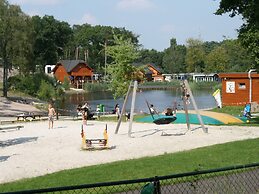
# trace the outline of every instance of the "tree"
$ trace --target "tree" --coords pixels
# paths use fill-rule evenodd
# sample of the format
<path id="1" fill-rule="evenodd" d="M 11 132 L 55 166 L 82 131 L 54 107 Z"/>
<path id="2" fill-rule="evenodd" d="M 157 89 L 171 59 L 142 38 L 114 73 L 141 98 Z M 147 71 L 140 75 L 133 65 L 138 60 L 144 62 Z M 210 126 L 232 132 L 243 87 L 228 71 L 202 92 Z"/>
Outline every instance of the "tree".
<path id="1" fill-rule="evenodd" d="M 137 46 L 133 43 L 131 39 L 127 38 L 127 39 L 120 35 L 114 35 L 114 41 L 115 45 L 113 46 L 108 46 L 107 48 L 107 52 L 108 56 L 112 58 L 113 62 L 112 63 L 108 65 L 108 73 L 110 74 L 111 78 L 110 88 L 114 93 L 114 98 L 120 97 L 125 95 L 127 91 L 128 87 L 131 82 L 135 77 L 136 68 L 132 64 L 139 56 L 139 52 Z"/>
<path id="2" fill-rule="evenodd" d="M 59 59 L 64 58 L 64 51 L 71 41 L 73 36 L 73 32 L 68 23 L 64 22 L 57 21 L 53 16 L 47 16 L 41 17 L 37 16 L 33 16 L 32 19 L 33 23 L 33 27 L 35 34 L 35 40 L 33 48 L 34 48 L 34 64 L 39 67 L 40 72 L 44 72 L 44 68 L 46 64 L 56 64 Z"/>
<path id="3" fill-rule="evenodd" d="M 170 42 L 171 43 L 169 48 L 165 49 L 164 53 L 163 62 L 163 68 L 166 73 L 175 73 L 186 72 L 185 55 L 186 57 L 186 47 L 183 45 L 177 45 L 176 39 L 174 38 L 172 38 Z"/>
<path id="4" fill-rule="evenodd" d="M 223 47 L 227 52 L 229 60 L 228 64 L 229 63 L 227 71 L 230 72 L 242 72 L 247 71 L 252 68 L 253 68 L 253 58 L 249 52 L 242 46 L 239 40 L 232 40 L 228 39 L 230 40 L 225 40 L 221 42 L 221 47 Z"/>
<path id="5" fill-rule="evenodd" d="M 259 65 L 259 1 L 257 0 L 221 0 L 218 10 L 217 9 L 216 14 L 221 15 L 230 12 L 230 17 L 233 17 L 237 15 L 242 15 L 244 23 L 239 30 L 239 36 L 238 36 L 241 41 L 242 45 L 245 46 L 252 55 L 254 59 L 256 64 Z"/>
<path id="6" fill-rule="evenodd" d="M 187 67 L 187 71 L 190 72 L 202 72 L 204 67 L 205 52 L 202 45 L 203 45 L 203 42 L 200 40 L 191 38 L 187 40 L 187 52 L 185 60 Z"/>
<path id="7" fill-rule="evenodd" d="M 74 39 L 71 50 L 76 49 L 74 48 L 79 48 L 79 58 L 83 60 L 86 56 L 87 62 L 92 68 L 97 69 L 102 74 L 105 70 L 105 63 L 111 63 L 110 59 L 106 56 L 106 47 L 115 45 L 114 38 L 113 34 L 122 35 L 126 40 L 127 38 L 131 39 L 133 44 L 137 46 L 138 44 L 138 36 L 134 35 L 131 31 L 129 31 L 124 28 L 118 28 L 114 27 L 97 25 L 98 26 L 92 26 L 89 24 L 85 24 L 81 25 L 77 25 L 73 26 Z"/>
<path id="8" fill-rule="evenodd" d="M 8 74 L 8 69 L 11 69 L 13 66 L 20 67 L 20 72 L 31 62 L 30 59 L 32 52 L 32 46 L 31 42 L 32 34 L 30 27 L 31 22 L 29 17 L 22 12 L 19 6 L 13 5 L 9 5 L 7 1 L 3 0 L 0 0 L 0 58 L 2 58 L 3 63 L 4 67 L 3 86 L 3 96 L 7 97 L 8 86 L 7 82 Z"/>
<path id="9" fill-rule="evenodd" d="M 228 69 L 229 61 L 229 57 L 227 53 L 227 51 L 224 47 L 220 46 L 218 46 L 207 55 L 205 61 L 206 65 L 204 69 L 204 72 L 207 73 L 212 73 L 226 72 Z"/>
<path id="10" fill-rule="evenodd" d="M 152 63 L 158 66 L 158 67 L 162 67 L 163 57 L 164 52 L 160 52 L 153 49 L 149 50 L 150 49 L 144 49 L 140 50 L 140 58 L 135 62 L 142 64 L 147 64 Z"/>

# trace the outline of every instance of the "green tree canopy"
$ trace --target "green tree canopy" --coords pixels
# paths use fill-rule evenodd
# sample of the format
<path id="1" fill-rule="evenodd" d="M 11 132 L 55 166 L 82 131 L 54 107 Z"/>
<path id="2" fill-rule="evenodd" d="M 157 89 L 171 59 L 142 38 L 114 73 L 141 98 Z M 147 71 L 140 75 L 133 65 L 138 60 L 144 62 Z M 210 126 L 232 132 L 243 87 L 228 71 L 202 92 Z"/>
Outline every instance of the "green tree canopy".
<path id="1" fill-rule="evenodd" d="M 255 64 L 259 65 L 259 1 L 257 0 L 221 0 L 220 5 L 216 13 L 216 14 L 221 15 L 225 13 L 230 13 L 230 17 L 233 17 L 237 15 L 242 15 L 244 23 L 239 30 L 239 38 L 241 41 L 242 45 L 244 45 L 252 55 L 255 61 Z"/>
<path id="2" fill-rule="evenodd" d="M 69 44 L 72 39 L 73 32 L 68 23 L 64 22 L 57 21 L 53 16 L 43 16 L 42 18 L 38 16 L 32 16 L 33 25 L 33 29 L 35 34 L 34 43 L 34 63 L 40 67 L 39 70 L 43 72 L 46 64 L 56 64 L 59 59 L 64 57 L 64 51 Z"/>
<path id="3" fill-rule="evenodd" d="M 153 49 L 149 50 L 150 49 L 141 49 L 140 51 L 140 55 L 139 60 L 138 58 L 136 62 L 142 64 L 147 64 L 151 63 L 157 65 L 158 67 L 162 67 L 162 64 L 164 52 L 160 52 Z"/>
<path id="4" fill-rule="evenodd" d="M 10 5 L 6 0 L 0 0 L 0 57 L 4 65 L 3 88 L 3 94 L 6 98 L 7 94 L 7 90 L 8 86 L 7 85 L 8 69 L 10 69 L 14 66 L 19 67 L 20 71 L 24 71 L 28 70 L 27 66 L 31 63 L 32 49 L 32 34 L 30 17 L 29 17 L 22 12 L 19 6 L 14 5 Z"/>
<path id="5" fill-rule="evenodd" d="M 203 72 L 204 67 L 205 53 L 203 46 L 203 42 L 202 41 L 198 39 L 193 39 L 191 38 L 187 40 L 187 52 L 185 60 L 187 67 L 187 72 Z"/>
<path id="6" fill-rule="evenodd" d="M 105 56 L 106 52 L 105 47 L 114 45 L 114 38 L 113 33 L 124 36 L 126 38 L 131 39 L 133 44 L 137 46 L 138 44 L 138 36 L 134 35 L 131 31 L 129 31 L 124 28 L 118 28 L 114 27 L 97 25 L 98 26 L 92 26 L 89 24 L 85 24 L 81 25 L 77 25 L 73 26 L 74 39 L 71 50 L 77 47 L 80 47 L 79 54 L 79 58 L 84 60 L 85 56 L 89 65 L 100 72 L 104 72 L 105 62 L 111 63 L 110 59 Z"/>
<path id="7" fill-rule="evenodd" d="M 127 92 L 128 87 L 132 80 L 134 80 L 135 76 L 136 68 L 132 64 L 139 56 L 139 54 L 138 47 L 133 43 L 131 39 L 127 38 L 127 39 L 120 35 L 114 35 L 114 46 L 108 46 L 107 48 L 107 52 L 108 56 L 112 58 L 112 63 L 108 65 L 108 72 L 110 75 L 111 79 L 110 88 L 114 93 L 114 98 L 120 97 L 125 95 Z"/>
<path id="8" fill-rule="evenodd" d="M 186 51 L 186 47 L 183 45 L 177 45 L 177 42 L 175 38 L 172 38 L 170 42 L 170 47 L 166 49 L 165 49 L 164 53 L 163 62 L 163 68 L 166 74 L 167 73 L 175 73 L 186 72 L 186 65 L 185 61 Z"/>

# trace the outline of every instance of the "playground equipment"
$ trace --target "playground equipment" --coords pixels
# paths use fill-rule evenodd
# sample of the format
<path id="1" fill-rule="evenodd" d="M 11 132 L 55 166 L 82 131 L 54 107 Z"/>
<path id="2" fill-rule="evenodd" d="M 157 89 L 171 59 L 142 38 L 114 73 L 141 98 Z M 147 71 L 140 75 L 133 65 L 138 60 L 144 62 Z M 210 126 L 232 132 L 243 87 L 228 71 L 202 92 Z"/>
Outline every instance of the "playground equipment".
<path id="1" fill-rule="evenodd" d="M 108 144 L 108 138 L 107 127 L 107 123 L 103 133 L 103 138 L 91 139 L 87 139 L 84 132 L 83 128 L 83 126 L 81 130 L 82 144 L 81 149 L 84 150 L 99 150 L 110 149 L 113 147 L 109 147 Z"/>
<path id="2" fill-rule="evenodd" d="M 150 105 L 146 99 L 146 103 L 149 109 L 150 113 L 150 115 L 151 115 L 153 119 L 153 123 L 157 124 L 158 125 L 168 124 L 171 123 L 177 119 L 176 116 L 173 115 L 172 111 L 170 111 L 170 114 L 162 116 L 160 115 L 156 112 L 157 117 L 155 119 L 154 114 L 155 113 L 151 111 L 151 109 Z M 170 110 L 172 109 L 167 108 Z"/>
<path id="3" fill-rule="evenodd" d="M 204 124 L 200 114 L 199 109 L 198 109 L 191 90 L 190 89 L 189 85 L 187 80 L 183 80 L 182 85 L 181 83 L 182 96 L 183 104 L 186 117 L 187 131 L 191 130 L 189 118 L 188 113 L 188 104 L 190 104 L 190 99 L 195 110 L 200 124 L 202 129 L 203 129 L 204 133 L 208 133 L 208 128 L 204 126 Z M 133 121 L 135 104 L 136 96 L 136 92 L 138 88 L 138 84 L 135 80 L 132 88 L 132 84 L 130 84 L 124 101 L 122 109 L 121 114 L 116 127 L 115 134 L 117 134 L 119 130 L 120 125 L 122 120 L 122 117 L 125 113 L 126 106 L 128 99 L 132 89 L 132 98 L 130 116 L 129 128 L 128 132 L 128 136 L 131 137 L 132 129 L 132 125 Z M 161 121 L 161 123 L 168 124 L 169 120 L 168 121 L 164 120 L 165 121 Z M 196 128 L 192 130 L 194 130 L 200 128 L 200 127 Z M 159 119 L 158 122 L 156 124 L 160 123 Z M 176 119 L 175 117 L 174 120 Z"/>

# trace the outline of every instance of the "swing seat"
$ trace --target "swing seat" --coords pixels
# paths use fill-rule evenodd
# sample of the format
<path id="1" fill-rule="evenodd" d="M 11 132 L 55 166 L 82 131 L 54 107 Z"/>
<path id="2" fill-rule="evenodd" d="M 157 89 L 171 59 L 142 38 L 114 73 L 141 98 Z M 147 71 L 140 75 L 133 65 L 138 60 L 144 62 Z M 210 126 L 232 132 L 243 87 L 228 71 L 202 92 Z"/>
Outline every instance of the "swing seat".
<path id="1" fill-rule="evenodd" d="M 158 124 L 156 125 L 168 124 L 173 122 L 178 118 L 174 116 L 163 116 L 165 117 L 160 117 L 156 119 L 154 119 L 153 123 Z"/>

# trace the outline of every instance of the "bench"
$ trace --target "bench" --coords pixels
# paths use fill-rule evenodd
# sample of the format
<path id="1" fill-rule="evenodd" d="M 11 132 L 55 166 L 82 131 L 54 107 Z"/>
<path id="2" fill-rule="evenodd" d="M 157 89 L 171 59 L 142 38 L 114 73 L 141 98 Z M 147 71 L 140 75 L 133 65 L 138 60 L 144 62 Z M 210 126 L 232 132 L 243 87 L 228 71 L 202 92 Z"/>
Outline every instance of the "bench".
<path id="1" fill-rule="evenodd" d="M 42 116 L 43 115 L 35 114 L 23 114 L 25 113 L 17 115 L 17 121 L 19 121 L 21 119 L 25 121 L 29 118 L 32 118 L 30 119 L 34 120 L 38 117 L 40 120 Z"/>
<path id="2" fill-rule="evenodd" d="M 19 129 L 24 128 L 24 126 L 18 125 L 14 126 L 0 126 L 0 130 L 5 130 L 14 129 L 21 130 Z"/>

